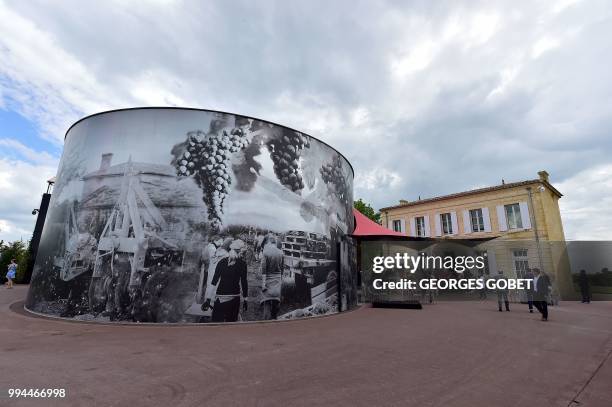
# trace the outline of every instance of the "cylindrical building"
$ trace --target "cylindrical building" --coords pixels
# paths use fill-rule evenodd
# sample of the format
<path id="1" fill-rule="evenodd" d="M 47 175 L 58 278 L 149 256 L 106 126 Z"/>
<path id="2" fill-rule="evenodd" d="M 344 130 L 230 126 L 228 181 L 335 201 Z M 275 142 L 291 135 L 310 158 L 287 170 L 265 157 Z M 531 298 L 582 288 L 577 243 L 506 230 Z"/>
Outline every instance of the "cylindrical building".
<path id="1" fill-rule="evenodd" d="M 83 320 L 153 322 L 224 322 L 284 319 L 327 314 L 356 305 L 355 271 L 349 265 L 355 257 L 352 246 L 337 244 L 353 231 L 352 200 L 353 169 L 345 158 L 327 144 L 298 131 L 258 119 L 215 111 L 175 108 L 141 108 L 104 112 L 81 119 L 68 130 L 25 308 L 34 312 Z"/>

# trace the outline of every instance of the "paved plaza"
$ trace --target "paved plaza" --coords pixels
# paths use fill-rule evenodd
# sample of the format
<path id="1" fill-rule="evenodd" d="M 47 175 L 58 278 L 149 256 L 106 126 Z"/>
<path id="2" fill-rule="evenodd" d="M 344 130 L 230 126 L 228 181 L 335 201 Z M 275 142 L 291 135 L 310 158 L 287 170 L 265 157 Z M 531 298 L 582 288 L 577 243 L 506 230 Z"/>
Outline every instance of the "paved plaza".
<path id="1" fill-rule="evenodd" d="M 491 302 L 440 302 L 417 310 L 360 308 L 354 311 L 328 317 L 297 321 L 219 326 L 138 326 L 71 322 L 30 316 L 21 309 L 28 287 L 18 286 L 12 290 L 0 289 L 0 389 L 18 388 L 66 388 L 67 398 L 54 400 L 11 400 L 4 396 L 0 400 L 2 406 L 232 406 L 521 406 L 612 406 L 612 302 L 597 302 L 589 305 L 564 302 L 550 309 L 550 321 L 541 323 L 537 314 L 529 314 L 526 305 L 513 304 L 511 312 L 498 313 L 496 304 Z"/>

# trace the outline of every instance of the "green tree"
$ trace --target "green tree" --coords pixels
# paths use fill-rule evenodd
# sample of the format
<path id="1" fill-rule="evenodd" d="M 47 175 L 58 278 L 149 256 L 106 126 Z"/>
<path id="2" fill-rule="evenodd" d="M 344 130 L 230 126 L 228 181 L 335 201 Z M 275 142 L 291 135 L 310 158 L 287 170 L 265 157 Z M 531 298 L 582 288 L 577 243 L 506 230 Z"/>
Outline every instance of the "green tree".
<path id="1" fill-rule="evenodd" d="M 8 243 L 3 242 L 5 241 L 0 241 L 0 279 L 5 280 L 7 269 L 11 259 L 15 259 L 18 265 L 15 281 L 17 283 L 22 282 L 27 266 L 29 254 L 27 245 L 21 240 Z"/>
<path id="2" fill-rule="evenodd" d="M 360 198 L 356 201 L 354 201 L 354 208 L 367 217 L 377 223 L 381 224 L 381 216 L 380 212 L 375 211 L 373 207 L 369 204 L 364 201 Z"/>

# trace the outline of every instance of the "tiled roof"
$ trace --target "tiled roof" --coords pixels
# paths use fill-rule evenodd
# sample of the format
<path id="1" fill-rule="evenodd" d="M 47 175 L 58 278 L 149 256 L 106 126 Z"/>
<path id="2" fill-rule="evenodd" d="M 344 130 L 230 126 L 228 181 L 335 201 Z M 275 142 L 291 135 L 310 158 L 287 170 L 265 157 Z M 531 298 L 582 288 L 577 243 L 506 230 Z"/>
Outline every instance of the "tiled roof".
<path id="1" fill-rule="evenodd" d="M 559 197 L 564 196 L 547 181 L 539 179 L 533 179 L 524 181 L 509 183 L 466 191 L 435 197 L 413 201 L 407 202 L 392 206 L 381 208 L 380 211 L 384 211 L 406 207 L 414 206 L 422 204 L 466 196 L 490 192 L 500 190 L 507 189 L 535 184 L 542 184 L 548 188 Z"/>

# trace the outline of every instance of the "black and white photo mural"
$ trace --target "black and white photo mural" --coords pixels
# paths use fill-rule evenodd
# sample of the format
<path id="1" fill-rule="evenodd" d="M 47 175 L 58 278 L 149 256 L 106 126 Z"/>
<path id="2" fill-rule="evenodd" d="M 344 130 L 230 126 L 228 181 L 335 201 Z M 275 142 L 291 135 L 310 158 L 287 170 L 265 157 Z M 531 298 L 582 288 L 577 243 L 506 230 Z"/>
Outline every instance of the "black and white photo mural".
<path id="1" fill-rule="evenodd" d="M 337 262 L 348 254 L 338 252 L 338 243 L 355 228 L 352 207 L 353 170 L 346 159 L 328 145 L 304 133 L 258 119 L 212 111 L 172 108 L 144 108 L 104 112 L 80 120 L 68 130 L 25 307 L 33 312 L 81 320 L 151 322 L 226 322 L 287 319 L 328 314 L 347 309 L 357 305 L 353 279 L 342 275 L 353 271 Z"/>

